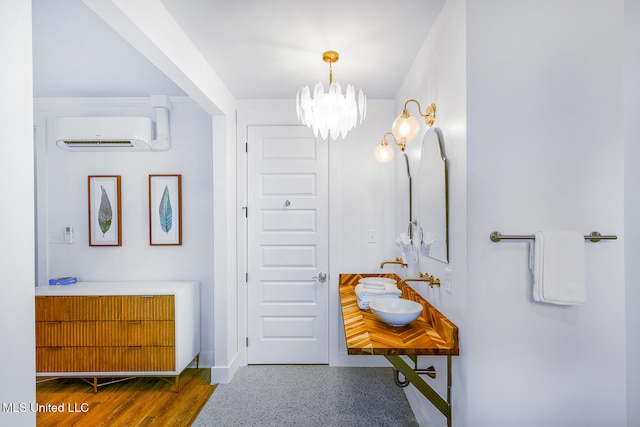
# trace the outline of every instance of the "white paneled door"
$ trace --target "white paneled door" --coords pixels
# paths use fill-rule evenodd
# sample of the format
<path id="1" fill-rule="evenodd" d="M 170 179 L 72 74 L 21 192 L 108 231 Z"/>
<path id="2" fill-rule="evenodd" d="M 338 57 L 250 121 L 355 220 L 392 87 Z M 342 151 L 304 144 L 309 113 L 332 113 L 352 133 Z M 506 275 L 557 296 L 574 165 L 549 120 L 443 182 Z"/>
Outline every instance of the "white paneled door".
<path id="1" fill-rule="evenodd" d="M 248 133 L 248 330 L 248 364 L 328 364 L 328 308 L 329 284 L 328 277 L 328 142 L 315 138 L 310 130 L 303 126 L 249 126 Z"/>

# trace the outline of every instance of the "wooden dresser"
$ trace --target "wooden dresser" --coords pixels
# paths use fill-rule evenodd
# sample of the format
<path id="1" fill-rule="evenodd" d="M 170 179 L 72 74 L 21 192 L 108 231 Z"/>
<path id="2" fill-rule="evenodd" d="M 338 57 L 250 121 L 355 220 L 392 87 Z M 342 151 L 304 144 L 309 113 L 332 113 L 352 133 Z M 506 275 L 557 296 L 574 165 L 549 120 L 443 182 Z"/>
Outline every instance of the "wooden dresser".
<path id="1" fill-rule="evenodd" d="M 97 388 L 97 378 L 108 377 L 153 376 L 177 376 L 200 352 L 200 320 L 199 283 L 190 281 L 168 282 L 81 282 L 71 285 L 36 287 L 36 372 L 38 376 L 55 376 L 90 377 L 94 379 L 94 388 Z"/>

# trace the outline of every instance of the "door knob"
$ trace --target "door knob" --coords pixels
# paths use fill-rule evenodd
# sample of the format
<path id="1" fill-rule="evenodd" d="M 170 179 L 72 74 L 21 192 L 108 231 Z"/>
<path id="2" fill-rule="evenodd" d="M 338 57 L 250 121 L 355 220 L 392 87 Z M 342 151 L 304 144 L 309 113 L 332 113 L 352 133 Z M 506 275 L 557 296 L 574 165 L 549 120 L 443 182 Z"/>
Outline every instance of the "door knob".
<path id="1" fill-rule="evenodd" d="M 327 273 L 321 271 L 321 272 L 318 273 L 318 276 L 312 277 L 312 279 L 316 279 L 321 283 L 325 283 L 327 279 Z"/>

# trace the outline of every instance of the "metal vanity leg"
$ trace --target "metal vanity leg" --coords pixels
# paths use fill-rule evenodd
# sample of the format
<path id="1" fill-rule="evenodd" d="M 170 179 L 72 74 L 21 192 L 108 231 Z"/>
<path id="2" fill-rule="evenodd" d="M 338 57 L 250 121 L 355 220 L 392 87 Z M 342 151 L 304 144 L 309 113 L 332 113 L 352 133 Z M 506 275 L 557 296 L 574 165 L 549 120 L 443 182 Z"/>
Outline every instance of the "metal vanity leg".
<path id="1" fill-rule="evenodd" d="M 452 373 L 451 364 L 452 360 L 450 355 L 447 356 L 447 400 L 443 399 L 433 388 L 422 379 L 416 371 L 412 368 L 398 355 L 384 355 L 394 367 L 394 375 L 398 376 L 397 371 L 401 372 L 406 380 L 399 385 L 403 387 L 410 383 L 414 385 L 418 391 L 430 401 L 447 419 L 447 426 L 451 427 L 451 395 Z"/>
<path id="2" fill-rule="evenodd" d="M 452 356 L 448 354 L 447 359 L 447 395 L 448 409 L 448 413 L 447 417 L 448 427 L 451 427 L 452 410 L 451 409 L 451 404 L 452 372 Z"/>

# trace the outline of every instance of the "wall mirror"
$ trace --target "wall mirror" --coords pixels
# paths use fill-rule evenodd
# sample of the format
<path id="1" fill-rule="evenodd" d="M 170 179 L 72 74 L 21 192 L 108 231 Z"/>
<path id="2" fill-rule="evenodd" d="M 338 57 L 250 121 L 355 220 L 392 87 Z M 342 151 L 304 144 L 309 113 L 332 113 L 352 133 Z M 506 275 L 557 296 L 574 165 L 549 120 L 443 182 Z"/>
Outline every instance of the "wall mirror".
<path id="1" fill-rule="evenodd" d="M 448 249 L 448 161 L 445 154 L 443 137 L 440 128 L 430 127 L 425 134 L 422 143 L 418 183 L 418 195 L 419 207 L 418 218 L 423 237 L 423 243 L 434 242 L 427 247 L 423 246 L 420 251 L 421 255 L 447 263 L 449 262 Z"/>

